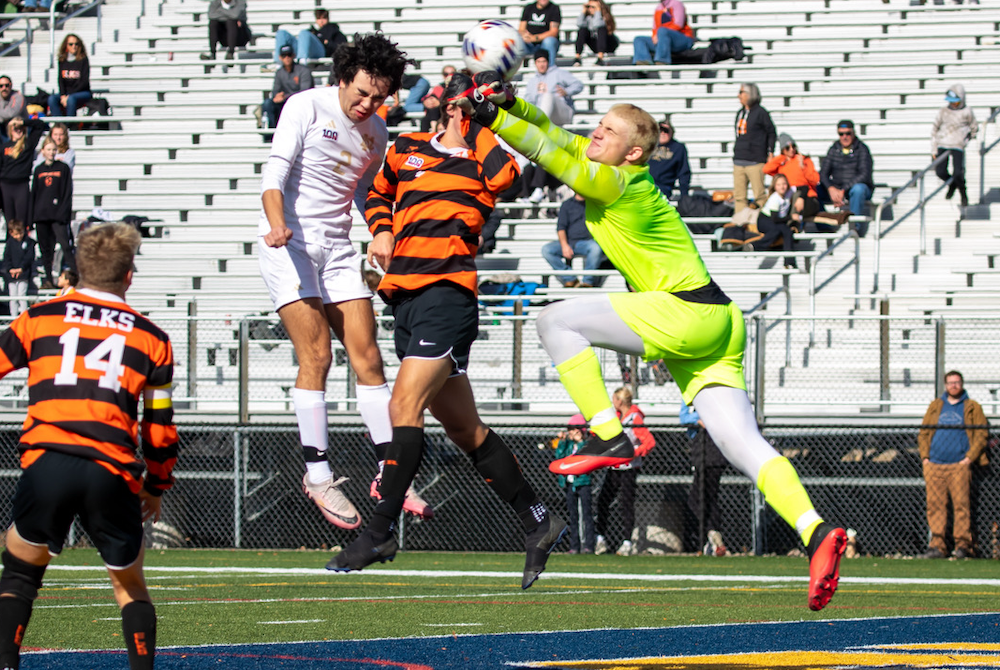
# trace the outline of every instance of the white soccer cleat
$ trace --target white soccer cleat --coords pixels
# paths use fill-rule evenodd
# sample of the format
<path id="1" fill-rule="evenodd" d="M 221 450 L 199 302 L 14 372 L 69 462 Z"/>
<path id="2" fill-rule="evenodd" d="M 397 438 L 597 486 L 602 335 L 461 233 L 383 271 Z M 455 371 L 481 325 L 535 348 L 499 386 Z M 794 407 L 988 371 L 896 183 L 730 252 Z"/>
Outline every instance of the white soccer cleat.
<path id="1" fill-rule="evenodd" d="M 327 521 L 339 527 L 346 529 L 357 529 L 361 524 L 360 515 L 355 507 L 338 487 L 349 479 L 344 476 L 334 480 L 333 476 L 319 484 L 310 484 L 307 473 L 303 478 L 302 487 L 306 496 L 316 504 Z"/>

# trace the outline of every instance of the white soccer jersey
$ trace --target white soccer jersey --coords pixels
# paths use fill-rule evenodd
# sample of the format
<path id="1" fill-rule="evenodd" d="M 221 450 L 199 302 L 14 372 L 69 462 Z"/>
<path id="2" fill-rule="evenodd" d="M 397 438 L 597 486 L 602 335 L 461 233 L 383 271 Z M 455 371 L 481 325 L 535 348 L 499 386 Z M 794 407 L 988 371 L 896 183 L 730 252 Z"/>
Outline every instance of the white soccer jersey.
<path id="1" fill-rule="evenodd" d="M 376 115 L 361 123 L 352 122 L 342 111 L 337 87 L 324 87 L 307 90 L 290 97 L 283 107 L 262 180 L 262 191 L 277 189 L 283 192 L 285 222 L 294 235 L 307 242 L 327 246 L 348 240 L 351 224 L 351 200 L 356 199 L 362 212 L 367 191 L 382 163 L 388 138 L 385 122 Z M 262 209 L 258 234 L 262 236 L 270 232 L 270 225 Z"/>

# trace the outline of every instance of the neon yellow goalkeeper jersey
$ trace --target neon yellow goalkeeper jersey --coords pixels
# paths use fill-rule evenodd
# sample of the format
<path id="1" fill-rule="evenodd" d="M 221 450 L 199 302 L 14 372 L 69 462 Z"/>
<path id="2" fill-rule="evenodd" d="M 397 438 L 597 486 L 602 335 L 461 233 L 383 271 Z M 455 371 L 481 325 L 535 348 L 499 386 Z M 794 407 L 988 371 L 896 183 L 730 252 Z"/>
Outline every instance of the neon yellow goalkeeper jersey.
<path id="1" fill-rule="evenodd" d="M 591 160 L 585 156 L 590 139 L 569 132 L 551 123 L 543 113 L 525 101 L 517 99 L 511 111 L 500 109 L 491 129 L 524 155 L 534 161 L 586 199 L 586 222 L 589 230 L 608 258 L 637 291 L 689 291 L 703 287 L 710 282 L 710 276 L 683 221 L 656 186 L 646 166 L 608 166 Z"/>

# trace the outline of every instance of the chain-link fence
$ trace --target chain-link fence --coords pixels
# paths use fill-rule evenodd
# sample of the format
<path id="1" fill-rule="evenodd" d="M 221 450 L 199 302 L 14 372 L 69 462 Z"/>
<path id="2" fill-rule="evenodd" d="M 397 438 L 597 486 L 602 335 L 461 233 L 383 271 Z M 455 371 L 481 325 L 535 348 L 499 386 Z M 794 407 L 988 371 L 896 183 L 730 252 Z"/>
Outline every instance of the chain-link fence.
<path id="1" fill-rule="evenodd" d="M 177 483 L 164 499 L 162 521 L 152 530 L 153 541 L 168 546 L 269 548 L 328 547 L 350 541 L 356 534 L 330 526 L 300 491 L 304 468 L 295 426 L 182 426 Z M 921 553 L 928 547 L 924 483 L 916 444 L 917 426 L 887 426 L 815 427 L 769 426 L 763 433 L 796 467 L 818 511 L 827 518 L 857 530 L 859 551 L 876 555 Z M 407 517 L 402 526 L 403 547 L 416 550 L 479 551 L 523 551 L 523 535 L 515 515 L 485 484 L 468 459 L 437 430 L 428 429 L 424 460 L 414 486 L 437 512 L 430 522 Z M 625 539 L 634 538 L 637 552 L 697 551 L 704 542 L 704 529 L 687 503 L 693 479 L 690 441 L 683 429 L 654 429 L 657 446 L 643 459 L 637 479 L 635 530 L 622 528 L 620 500 L 611 505 L 606 540 L 612 552 Z M 801 547 L 795 533 L 763 503 L 748 478 L 728 467 L 722 475 L 718 501 L 723 539 L 732 552 L 784 553 Z M 527 478 L 546 505 L 565 516 L 565 498 L 548 466 L 554 455 L 550 443 L 561 426 L 544 427 L 500 427 L 496 429 L 514 451 Z M 376 468 L 373 451 L 361 426 L 331 428 L 329 457 L 336 473 L 350 477 L 344 489 L 367 521 L 375 504 L 368 491 Z M 991 467 L 974 467 L 973 486 L 974 538 L 979 556 L 997 557 L 997 524 L 1000 520 L 1000 475 Z M 4 446 L 0 483 L 4 515 L 9 521 L 10 501 L 18 474 L 15 450 L 20 426 L 0 426 Z M 592 491 L 596 500 L 606 474 L 596 472 Z"/>
<path id="2" fill-rule="evenodd" d="M 1000 329 L 1000 318 L 938 317 L 790 317 L 760 313 L 749 318 L 745 365 L 749 392 L 757 405 L 758 417 L 814 416 L 819 402 L 825 415 L 921 416 L 928 402 L 942 392 L 941 380 L 946 369 L 962 370 L 970 396 L 982 403 L 987 415 L 996 415 L 1000 390 L 1000 357 L 995 356 L 995 332 Z M 175 406 L 179 411 L 231 415 L 233 422 L 248 423 L 252 416 L 292 415 L 291 394 L 299 366 L 293 348 L 277 317 L 262 315 L 229 318 L 150 316 L 170 334 L 175 352 Z M 480 336 L 471 349 L 469 376 L 480 409 L 491 412 L 569 415 L 576 412 L 549 357 L 540 345 L 533 321 L 541 305 L 514 306 L 500 305 L 483 311 L 480 322 Z M 662 362 L 643 362 L 603 349 L 597 351 L 608 390 L 627 384 L 648 415 L 676 416 L 681 395 Z M 356 412 L 354 379 L 343 347 L 335 341 L 326 395 L 330 411 Z M 0 407 L 23 409 L 27 402 L 26 371 L 17 371 L 0 380 Z M 381 318 L 377 339 L 391 384 L 399 367 L 392 340 L 391 318 Z"/>

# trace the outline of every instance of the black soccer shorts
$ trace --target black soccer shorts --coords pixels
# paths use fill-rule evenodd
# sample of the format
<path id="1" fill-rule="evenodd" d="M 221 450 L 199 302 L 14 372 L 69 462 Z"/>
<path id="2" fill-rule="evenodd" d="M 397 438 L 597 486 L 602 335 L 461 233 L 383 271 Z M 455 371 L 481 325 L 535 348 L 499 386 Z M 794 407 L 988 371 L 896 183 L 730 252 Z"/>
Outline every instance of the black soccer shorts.
<path id="1" fill-rule="evenodd" d="M 478 302 L 470 291 L 448 282 L 433 285 L 408 295 L 392 306 L 396 325 L 394 330 L 396 354 L 401 361 L 408 357 L 428 359 L 438 359 L 450 357 L 453 363 L 452 376 L 466 373 L 470 349 L 478 334 Z"/>
<path id="2" fill-rule="evenodd" d="M 50 553 L 55 556 L 61 552 L 74 516 L 79 516 L 81 524 L 109 568 L 119 569 L 131 566 L 139 556 L 143 543 L 143 533 L 140 498 L 130 491 L 124 480 L 92 460 L 48 450 L 21 473 L 13 501 L 12 518 L 18 534 L 29 543 L 48 546 Z"/>

